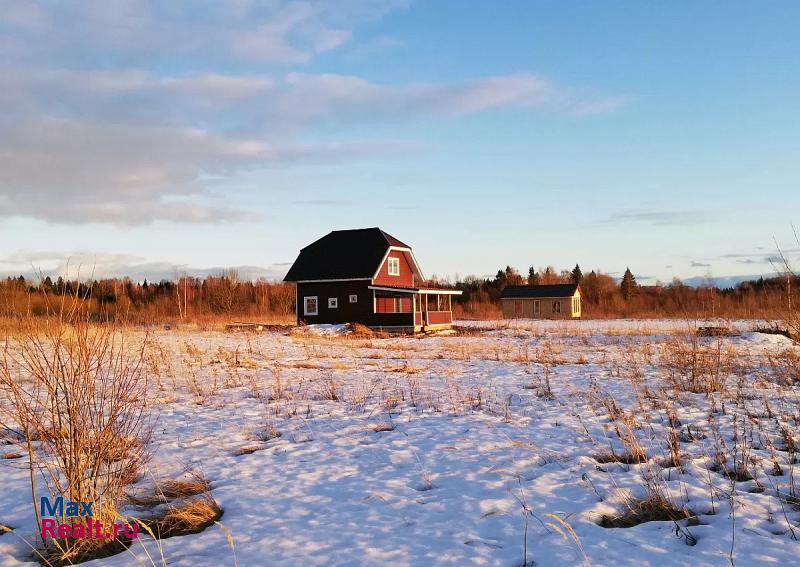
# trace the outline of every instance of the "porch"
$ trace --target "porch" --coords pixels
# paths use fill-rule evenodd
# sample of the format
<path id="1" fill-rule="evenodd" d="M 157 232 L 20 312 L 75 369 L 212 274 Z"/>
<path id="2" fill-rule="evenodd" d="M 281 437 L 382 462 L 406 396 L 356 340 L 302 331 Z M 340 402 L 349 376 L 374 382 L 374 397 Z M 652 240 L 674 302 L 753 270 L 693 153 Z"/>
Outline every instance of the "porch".
<path id="1" fill-rule="evenodd" d="M 398 327 L 413 329 L 414 332 L 449 328 L 452 323 L 452 296 L 461 294 L 461 290 L 441 289 L 397 288 L 381 286 L 369 286 L 373 293 L 373 300 L 374 326 L 387 328 Z"/>

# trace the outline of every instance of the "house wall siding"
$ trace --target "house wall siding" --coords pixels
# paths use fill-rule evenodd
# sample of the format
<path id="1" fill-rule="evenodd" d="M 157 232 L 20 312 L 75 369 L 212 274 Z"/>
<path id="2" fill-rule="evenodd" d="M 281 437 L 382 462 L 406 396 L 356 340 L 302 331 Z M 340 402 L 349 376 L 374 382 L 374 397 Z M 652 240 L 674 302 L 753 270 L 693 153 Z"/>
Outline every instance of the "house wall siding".
<path id="1" fill-rule="evenodd" d="M 406 258 L 405 253 L 399 251 L 391 250 L 383 264 L 382 264 L 377 276 L 373 280 L 375 285 L 381 285 L 395 287 L 413 287 L 414 283 L 413 272 L 411 267 Z M 400 276 L 395 276 L 389 275 L 388 270 L 389 258 L 399 258 Z"/>
<path id="2" fill-rule="evenodd" d="M 567 297 L 533 298 L 503 298 L 501 301 L 503 316 L 506 319 L 521 318 L 540 319 L 561 319 L 578 318 L 581 314 L 580 310 L 573 310 L 573 297 L 581 297 L 578 291 L 574 296 Z M 522 314 L 516 313 L 515 302 L 522 302 L 523 309 Z M 561 308 L 560 313 L 554 311 L 553 307 L 553 303 L 560 300 Z M 534 301 L 539 301 L 540 310 L 538 314 L 534 312 Z"/>
<path id="3" fill-rule="evenodd" d="M 405 326 L 410 327 L 414 325 L 414 314 L 410 312 L 404 313 L 374 313 L 373 298 L 373 290 L 368 288 L 371 283 L 367 280 L 362 281 L 322 282 L 297 283 L 297 305 L 296 310 L 298 323 L 311 324 L 339 324 L 355 322 L 374 327 L 380 326 L 393 327 Z M 305 296 L 318 296 L 318 315 L 304 315 L 304 300 Z M 338 308 L 328 308 L 328 301 L 330 297 L 338 298 Z M 349 303 L 350 294 L 355 294 L 359 297 L 357 303 Z M 410 311 L 410 298 L 404 298 Z"/>
<path id="4" fill-rule="evenodd" d="M 296 310 L 298 323 L 303 322 L 307 324 L 332 324 L 369 321 L 373 312 L 373 297 L 372 290 L 368 289 L 370 283 L 367 279 L 362 281 L 324 282 L 297 283 L 297 303 Z M 304 300 L 305 296 L 318 296 L 318 316 L 304 316 Z M 330 297 L 338 298 L 338 308 L 328 308 L 328 301 Z M 350 303 L 348 296 L 352 294 L 358 295 L 357 303 Z"/>

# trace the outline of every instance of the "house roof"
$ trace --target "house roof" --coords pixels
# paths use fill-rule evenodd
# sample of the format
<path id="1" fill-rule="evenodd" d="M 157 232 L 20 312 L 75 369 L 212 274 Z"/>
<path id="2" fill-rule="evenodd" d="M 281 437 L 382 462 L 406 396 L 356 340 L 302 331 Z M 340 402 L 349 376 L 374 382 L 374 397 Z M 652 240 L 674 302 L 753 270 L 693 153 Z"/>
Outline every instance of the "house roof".
<path id="1" fill-rule="evenodd" d="M 390 247 L 411 248 L 379 228 L 370 228 L 333 231 L 303 248 L 285 277 L 284 281 L 372 278 Z"/>
<path id="2" fill-rule="evenodd" d="M 508 286 L 502 290 L 501 298 L 549 298 L 553 297 L 564 298 L 573 296 L 578 288 L 578 284 L 551 284 L 549 285 L 530 285 Z"/>

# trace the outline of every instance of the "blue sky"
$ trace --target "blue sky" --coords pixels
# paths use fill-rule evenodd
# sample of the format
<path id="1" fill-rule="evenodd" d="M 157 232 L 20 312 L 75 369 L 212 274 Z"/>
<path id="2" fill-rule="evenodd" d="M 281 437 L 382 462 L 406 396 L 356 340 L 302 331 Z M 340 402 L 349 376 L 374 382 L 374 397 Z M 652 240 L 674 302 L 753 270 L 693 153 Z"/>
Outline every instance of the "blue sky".
<path id="1" fill-rule="evenodd" d="M 333 3 L 239 0 L 175 3 L 134 0 L 66 3 L 0 0 L 0 205 L 0 272 L 64 272 L 68 259 L 71 270 L 157 279 L 185 269 L 199 273 L 239 266 L 244 274 L 281 275 L 302 246 L 333 229 L 379 226 L 412 245 L 427 275 L 490 275 L 503 265 L 595 269 L 619 275 L 628 265 L 643 280 L 773 273 L 774 238 L 797 263 L 800 255 L 790 222 L 800 222 L 800 33 L 800 3 L 778 2 L 496 2 L 343 0 Z"/>

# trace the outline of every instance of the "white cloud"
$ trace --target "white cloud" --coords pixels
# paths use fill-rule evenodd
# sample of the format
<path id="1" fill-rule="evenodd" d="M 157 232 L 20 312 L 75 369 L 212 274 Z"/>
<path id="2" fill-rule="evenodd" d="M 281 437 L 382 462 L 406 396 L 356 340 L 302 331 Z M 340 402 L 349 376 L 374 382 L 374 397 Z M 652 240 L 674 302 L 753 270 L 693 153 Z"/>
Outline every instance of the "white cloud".
<path id="1" fill-rule="evenodd" d="M 602 222 L 606 224 L 640 223 L 644 223 L 656 226 L 674 226 L 694 225 L 708 222 L 712 218 L 704 212 L 696 211 L 658 210 L 627 210 L 614 213 Z"/>
<path id="2" fill-rule="evenodd" d="M 30 60 L 62 62 L 100 53 L 130 63 L 158 59 L 194 56 L 220 61 L 241 58 L 259 62 L 290 64 L 305 62 L 315 55 L 336 49 L 351 39 L 355 28 L 408 4 L 405 0 L 370 1 L 358 0 L 340 0 L 334 3 L 323 0 L 288 1 L 284 0 L 198 0 L 191 2 L 153 2 L 146 0 L 87 0 L 63 3 L 23 0 L 2 0 L 0 30 L 9 30 L 29 40 L 25 55 Z"/>
<path id="3" fill-rule="evenodd" d="M 34 281 L 44 277 L 86 280 L 93 279 L 129 277 L 135 281 L 148 280 L 152 282 L 163 280 L 173 280 L 185 274 L 192 276 L 201 277 L 236 271 L 242 280 L 255 280 L 261 278 L 273 280 L 282 278 L 288 269 L 289 264 L 280 263 L 266 267 L 249 265 L 229 267 L 195 267 L 168 261 L 151 261 L 141 256 L 129 254 L 109 253 L 95 253 L 81 250 L 69 251 L 40 251 L 18 250 L 0 258 L 0 277 L 12 277 L 22 275 Z"/>
<path id="4" fill-rule="evenodd" d="M 300 64 L 351 41 L 356 27 L 406 5 L 408 1 L 346 0 L 337 3 L 272 0 L 202 0 L 195 3 L 154 3 L 143 0 L 93 0 L 66 4 L 17 0 L 0 2 L 0 79 L 0 218 L 19 216 L 66 223 L 142 224 L 157 220 L 200 223 L 256 220 L 259 214 L 227 204 L 206 186 L 206 178 L 230 178 L 251 169 L 288 163 L 358 158 L 402 152 L 422 145 L 415 141 L 391 139 L 319 143 L 298 143 L 321 124 L 346 127 L 367 122 L 405 122 L 476 113 L 505 107 L 538 108 L 576 114 L 610 111 L 622 103 L 617 98 L 577 92 L 530 73 L 486 77 L 450 83 L 381 84 L 352 75 L 303 73 L 265 68 L 265 64 Z M 234 74 L 230 68 L 255 70 Z"/>

